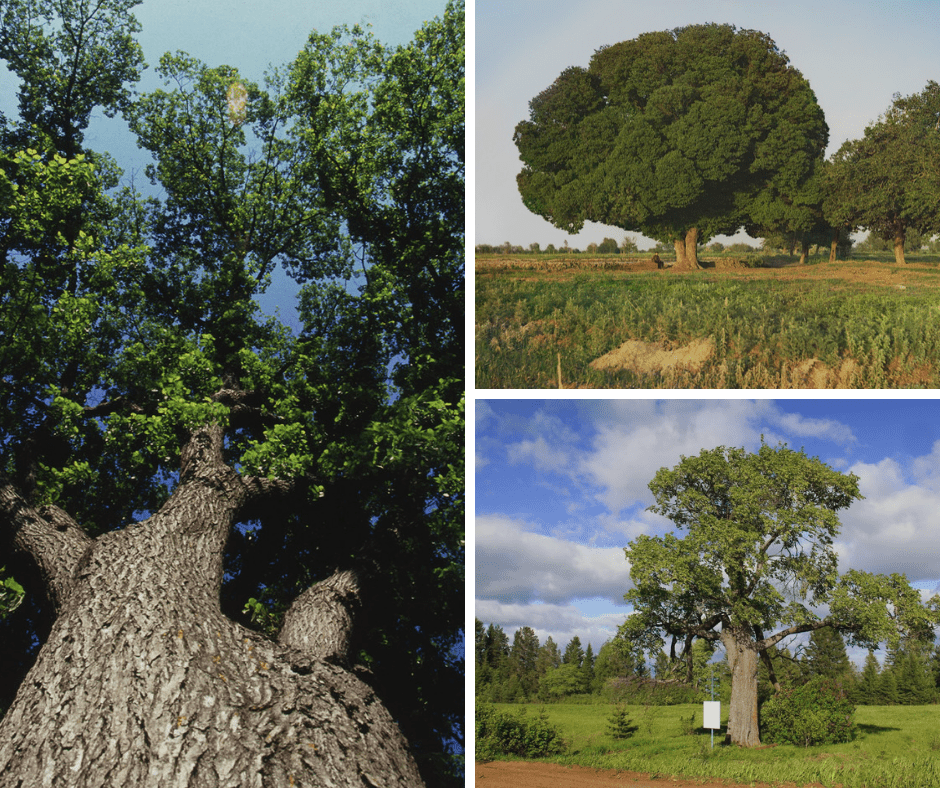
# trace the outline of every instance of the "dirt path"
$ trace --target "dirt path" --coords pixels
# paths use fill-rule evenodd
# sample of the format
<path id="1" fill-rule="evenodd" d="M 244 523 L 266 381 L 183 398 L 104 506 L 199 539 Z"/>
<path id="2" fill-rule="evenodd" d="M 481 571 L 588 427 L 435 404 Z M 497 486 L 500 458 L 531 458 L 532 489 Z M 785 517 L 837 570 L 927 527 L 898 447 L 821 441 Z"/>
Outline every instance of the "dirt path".
<path id="1" fill-rule="evenodd" d="M 651 778 L 649 774 L 615 770 L 594 769 L 576 766 L 564 766 L 547 763 L 514 761 L 508 762 L 475 763 L 475 783 L 477 788 L 667 788 L 745 788 L 744 785 L 728 782 L 699 779 L 688 779 L 667 777 Z M 747 788 L 770 788 L 766 783 L 747 783 Z"/>

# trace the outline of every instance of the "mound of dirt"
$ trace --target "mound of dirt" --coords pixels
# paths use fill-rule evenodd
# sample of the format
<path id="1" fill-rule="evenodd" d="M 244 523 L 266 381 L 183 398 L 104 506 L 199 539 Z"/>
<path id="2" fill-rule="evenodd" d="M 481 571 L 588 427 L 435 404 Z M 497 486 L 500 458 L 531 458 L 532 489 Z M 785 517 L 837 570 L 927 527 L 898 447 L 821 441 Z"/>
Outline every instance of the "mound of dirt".
<path id="1" fill-rule="evenodd" d="M 614 369 L 625 369 L 640 373 L 652 373 L 678 367 L 694 372 L 700 371 L 705 362 L 713 355 L 715 347 L 712 337 L 696 340 L 687 345 L 669 349 L 665 343 L 650 343 L 634 340 L 629 340 L 616 349 L 591 362 L 589 366 L 597 370 Z"/>

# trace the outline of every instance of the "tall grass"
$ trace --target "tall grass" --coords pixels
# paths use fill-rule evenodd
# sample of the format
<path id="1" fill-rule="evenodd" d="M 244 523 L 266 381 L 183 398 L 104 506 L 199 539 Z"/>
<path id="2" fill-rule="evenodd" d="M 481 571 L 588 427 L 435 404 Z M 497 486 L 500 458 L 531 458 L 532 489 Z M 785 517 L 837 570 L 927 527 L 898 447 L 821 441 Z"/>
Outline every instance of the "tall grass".
<path id="1" fill-rule="evenodd" d="M 597 768 L 650 772 L 657 775 L 802 785 L 811 783 L 849 788 L 940 788 L 940 706 L 914 707 L 859 707 L 856 713 L 857 728 L 852 741 L 843 744 L 804 748 L 788 745 L 751 749 L 723 745 L 723 737 L 716 731 L 714 750 L 710 746 L 710 732 L 698 727 L 689 735 L 688 719 L 692 714 L 701 723 L 702 704 L 667 707 L 629 707 L 628 712 L 637 730 L 627 739 L 616 739 L 607 732 L 611 706 L 602 703 L 592 706 L 557 704 L 547 707 L 548 722 L 557 725 L 570 747 L 565 754 L 548 759 L 553 762 Z"/>
<path id="2" fill-rule="evenodd" d="M 788 388 L 798 384 L 792 370 L 811 358 L 842 374 L 841 387 L 863 388 L 939 387 L 940 383 L 940 291 L 933 286 L 873 287 L 833 278 L 793 279 L 746 279 L 704 272 L 691 276 L 584 270 L 554 274 L 517 269 L 476 275 L 476 384 L 478 388 L 557 388 L 560 362 L 563 385 L 594 388 Z M 589 363 L 631 339 L 680 346 L 703 337 L 712 337 L 716 350 L 699 372 L 673 368 L 660 372 L 592 369 Z"/>

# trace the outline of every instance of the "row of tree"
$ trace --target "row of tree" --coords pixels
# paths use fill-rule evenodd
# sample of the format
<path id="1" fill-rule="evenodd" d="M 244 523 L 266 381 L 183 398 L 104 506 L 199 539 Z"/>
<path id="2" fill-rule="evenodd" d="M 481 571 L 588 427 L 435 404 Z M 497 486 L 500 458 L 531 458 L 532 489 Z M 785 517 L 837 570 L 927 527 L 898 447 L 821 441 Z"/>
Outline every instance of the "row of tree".
<path id="1" fill-rule="evenodd" d="M 725 654 L 718 660 L 708 641 L 698 640 L 693 648 L 692 681 L 678 675 L 664 650 L 649 654 L 639 653 L 622 638 L 609 639 L 595 655 L 590 642 L 585 650 L 578 635 L 573 637 L 562 651 L 549 635 L 542 644 L 531 627 L 516 629 L 511 640 L 500 626 L 475 620 L 475 686 L 478 699 L 494 702 L 554 701 L 575 695 L 592 694 L 615 700 L 631 700 L 664 704 L 698 701 L 710 697 L 713 677 L 715 696 L 730 700 L 731 675 Z M 861 705 L 918 705 L 940 702 L 940 645 L 931 648 L 912 640 L 888 649 L 883 666 L 871 651 L 860 668 L 848 658 L 844 637 L 835 629 L 825 628 L 812 632 L 807 643 L 791 653 L 789 649 L 772 650 L 777 683 L 782 687 L 800 685 L 818 676 L 840 680 L 854 703 Z M 767 668 L 761 667 L 759 695 L 765 701 L 774 691 Z"/>
<path id="2" fill-rule="evenodd" d="M 798 239 L 804 260 L 811 245 L 828 244 L 835 260 L 840 237 L 862 227 L 891 242 L 898 262 L 903 264 L 905 240 L 910 230 L 929 235 L 940 231 L 940 85 L 931 80 L 920 94 L 895 99 L 884 115 L 867 127 L 862 138 L 845 142 L 831 158 L 824 158 L 830 132 L 810 84 L 765 33 L 708 23 L 651 33 L 596 51 L 588 67 L 570 67 L 530 102 L 530 117 L 516 126 L 514 139 L 524 166 L 516 179 L 525 207 L 569 233 L 577 233 L 588 220 L 636 232 L 674 246 L 679 267 L 699 268 L 697 250 L 702 240 L 744 229 L 753 237 L 780 235 Z"/>
<path id="3" fill-rule="evenodd" d="M 733 253 L 748 254 L 760 252 L 785 252 L 792 257 L 801 241 L 797 234 L 777 234 L 762 238 L 758 247 L 744 242 L 737 242 L 726 245 L 717 241 L 707 244 L 704 250 L 714 253 Z M 566 240 L 561 249 L 550 243 L 543 249 L 537 241 L 525 247 L 507 242 L 499 245 L 477 244 L 474 252 L 479 255 L 506 254 L 582 254 L 582 249 L 569 247 Z M 838 243 L 838 256 L 844 258 L 852 251 L 863 253 L 893 250 L 893 243 L 872 233 L 857 243 L 847 234 Z M 588 254 L 634 254 L 640 251 L 635 241 L 626 235 L 619 245 L 614 239 L 605 237 L 600 244 L 591 242 L 584 251 Z M 917 229 L 909 229 L 906 234 L 904 249 L 906 253 L 925 250 L 934 253 L 940 252 L 940 236 L 925 238 Z M 650 251 L 662 254 L 671 250 L 664 242 L 657 242 Z M 820 254 L 825 247 L 820 244 L 809 248 L 809 254 Z"/>

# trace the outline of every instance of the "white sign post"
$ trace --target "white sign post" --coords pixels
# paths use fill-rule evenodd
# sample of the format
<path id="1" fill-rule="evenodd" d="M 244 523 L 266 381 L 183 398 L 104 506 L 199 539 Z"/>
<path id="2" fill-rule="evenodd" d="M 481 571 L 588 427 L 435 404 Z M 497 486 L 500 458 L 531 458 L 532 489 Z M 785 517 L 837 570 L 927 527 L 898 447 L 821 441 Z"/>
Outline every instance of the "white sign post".
<path id="1" fill-rule="evenodd" d="M 703 716 L 704 718 L 703 727 L 712 729 L 711 736 L 711 746 L 714 747 L 714 730 L 721 728 L 720 721 L 720 701 L 704 701 L 703 706 Z"/>

